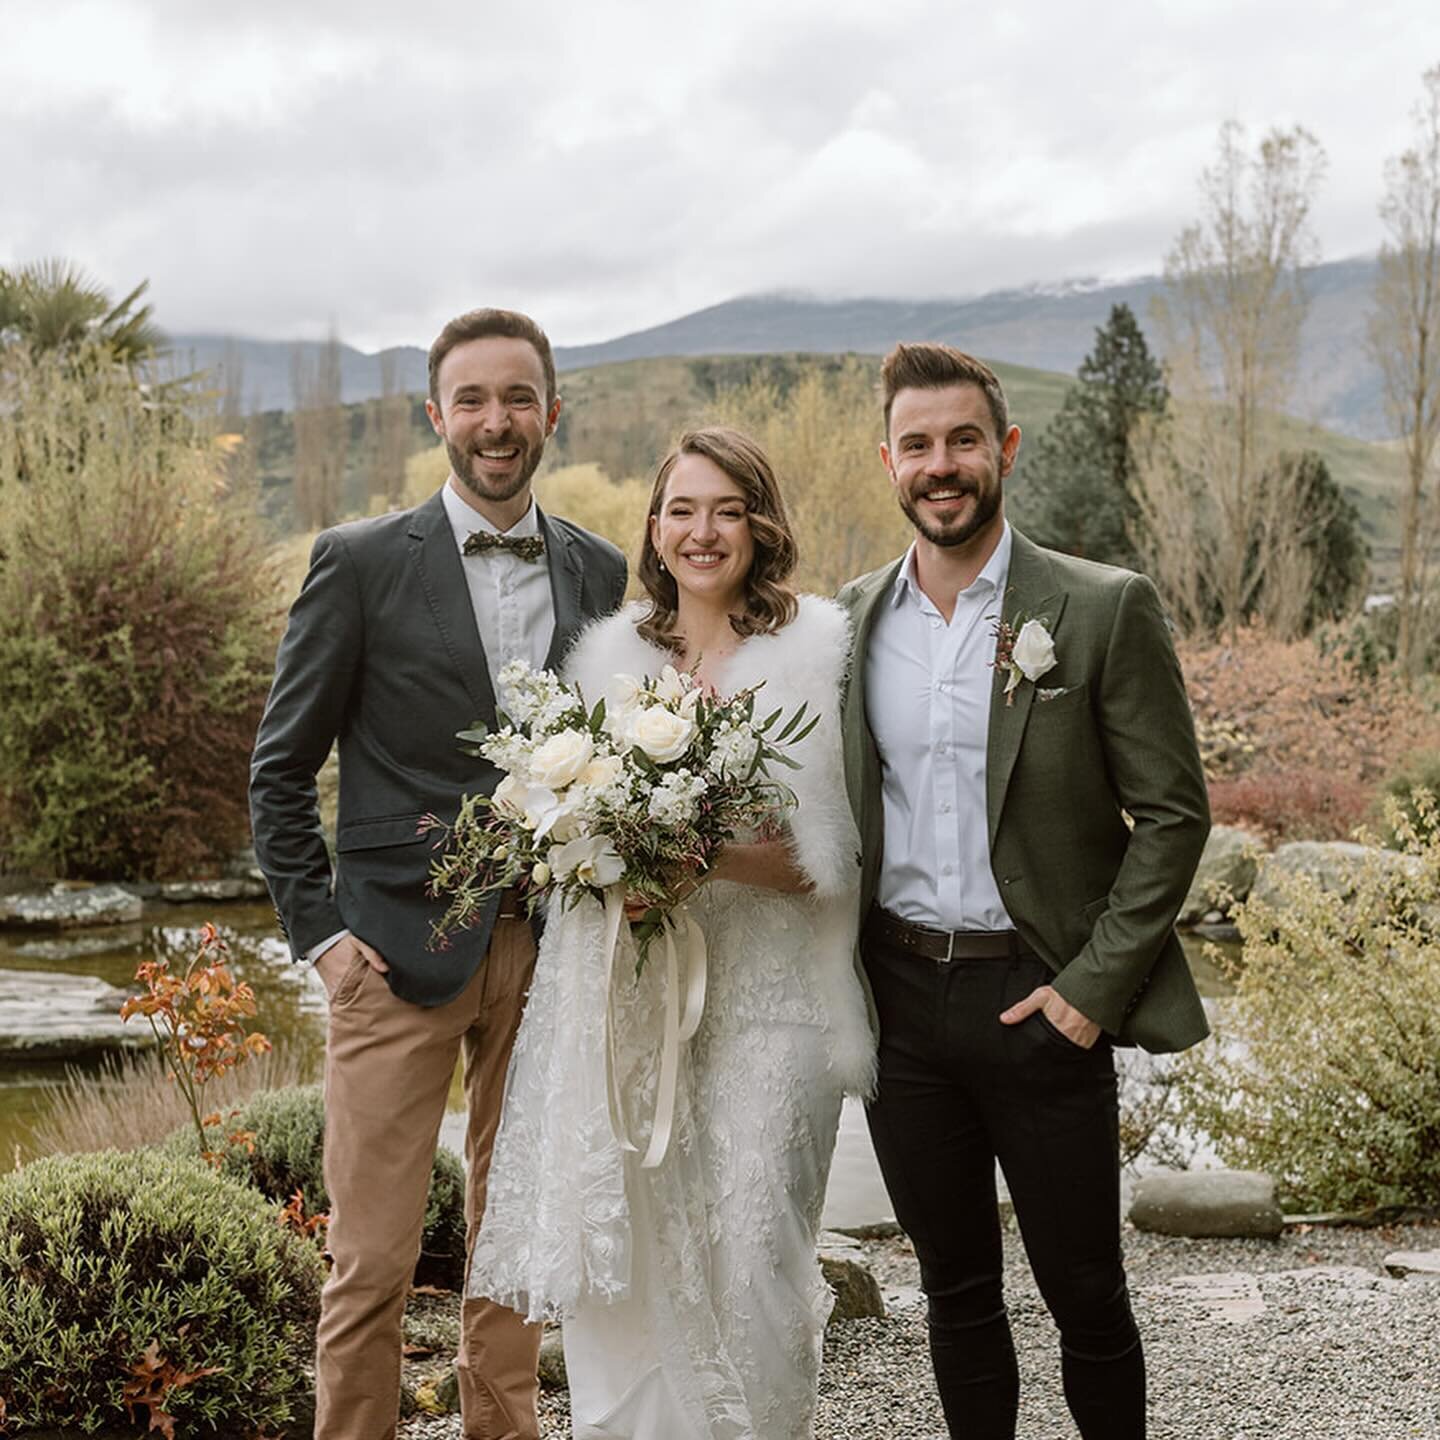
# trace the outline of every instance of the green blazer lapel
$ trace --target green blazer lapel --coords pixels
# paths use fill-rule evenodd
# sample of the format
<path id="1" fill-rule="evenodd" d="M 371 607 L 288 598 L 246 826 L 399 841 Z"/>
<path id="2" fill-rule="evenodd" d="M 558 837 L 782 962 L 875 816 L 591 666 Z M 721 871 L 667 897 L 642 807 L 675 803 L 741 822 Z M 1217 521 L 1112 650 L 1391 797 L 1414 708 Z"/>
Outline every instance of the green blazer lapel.
<path id="1" fill-rule="evenodd" d="M 857 581 L 849 600 L 849 610 L 853 628 L 852 657 L 842 713 L 842 730 L 848 798 L 862 838 L 867 835 L 867 814 L 878 808 L 880 802 L 878 758 L 865 713 L 865 669 L 869 640 L 884 599 L 890 592 L 904 557 Z"/>
<path id="2" fill-rule="evenodd" d="M 1016 761 L 1035 696 L 1035 684 L 1022 680 L 1008 703 L 1004 691 L 1008 675 L 997 669 L 993 680 L 986 762 L 986 788 L 988 833 L 992 851 L 1009 780 Z M 1007 585 L 999 618 L 1018 629 L 1021 620 L 1043 619 L 1052 636 L 1057 632 L 1067 597 L 1059 587 L 1051 564 L 1042 550 L 1012 528 L 1012 550 Z"/>

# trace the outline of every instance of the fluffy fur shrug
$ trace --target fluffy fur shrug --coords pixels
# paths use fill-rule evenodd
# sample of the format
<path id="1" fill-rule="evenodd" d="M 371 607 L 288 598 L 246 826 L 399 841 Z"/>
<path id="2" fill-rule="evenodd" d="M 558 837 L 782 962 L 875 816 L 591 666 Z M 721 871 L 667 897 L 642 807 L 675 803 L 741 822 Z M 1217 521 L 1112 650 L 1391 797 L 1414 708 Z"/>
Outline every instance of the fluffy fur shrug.
<path id="1" fill-rule="evenodd" d="M 802 767 L 782 774 L 799 801 L 788 834 L 795 860 L 814 888 L 795 901 L 811 907 L 820 954 L 809 957 L 827 1013 L 832 1065 L 850 1093 L 869 1094 L 874 1085 L 875 1045 L 854 960 L 859 914 L 859 842 L 845 787 L 840 724 L 840 694 L 850 654 L 850 626 L 845 612 L 831 600 L 801 595 L 796 620 L 777 632 L 745 638 L 712 677 L 727 693 L 763 683 L 761 714 L 782 706 L 787 714 L 804 702 L 822 719 L 800 745 L 788 751 Z M 584 630 L 567 656 L 563 670 L 593 704 L 615 674 L 655 676 L 674 657 L 643 639 L 636 629 L 646 607 L 633 602 Z"/>

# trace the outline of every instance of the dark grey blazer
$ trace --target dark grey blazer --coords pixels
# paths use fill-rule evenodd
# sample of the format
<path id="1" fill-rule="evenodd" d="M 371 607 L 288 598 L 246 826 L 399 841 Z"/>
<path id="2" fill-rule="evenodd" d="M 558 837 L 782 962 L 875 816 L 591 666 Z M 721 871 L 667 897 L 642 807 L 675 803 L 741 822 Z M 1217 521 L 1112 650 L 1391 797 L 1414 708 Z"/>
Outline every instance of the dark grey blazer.
<path id="1" fill-rule="evenodd" d="M 308 575 L 292 608 L 253 754 L 250 792 L 254 848 L 296 959 L 329 935 L 346 927 L 385 955 L 394 994 L 421 1005 L 440 1005 L 460 992 L 478 968 L 488 947 L 495 904 L 444 953 L 427 949 L 431 923 L 444 908 L 424 895 L 432 848 L 416 831 L 425 813 L 451 820 L 463 793 L 489 792 L 500 776 L 487 762 L 461 754 L 454 736 L 476 719 L 495 722 L 495 697 L 452 529 L 439 492 L 416 509 L 344 524 L 322 533 L 315 542 Z M 556 666 L 583 624 L 618 607 L 626 588 L 626 560 L 613 545 L 575 525 L 540 514 L 555 609 L 555 633 L 546 664 Z M 320 828 L 315 775 L 337 740 L 340 764 L 337 860 L 333 871 Z"/>

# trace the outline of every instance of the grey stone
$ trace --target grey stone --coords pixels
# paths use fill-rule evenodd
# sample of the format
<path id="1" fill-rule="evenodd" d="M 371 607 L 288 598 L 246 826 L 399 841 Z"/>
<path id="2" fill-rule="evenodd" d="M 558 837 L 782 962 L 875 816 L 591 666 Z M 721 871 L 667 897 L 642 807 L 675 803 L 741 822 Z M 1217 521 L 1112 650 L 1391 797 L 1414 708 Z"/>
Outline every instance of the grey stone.
<path id="1" fill-rule="evenodd" d="M 1323 890 L 1347 898 L 1354 894 L 1359 873 L 1369 864 L 1388 870 L 1403 870 L 1418 874 L 1421 868 L 1418 857 L 1351 842 L 1296 841 L 1281 845 L 1266 858 L 1251 890 L 1252 898 L 1273 908 L 1283 908 L 1286 903 L 1282 888 L 1289 877 L 1308 876 Z"/>
<path id="2" fill-rule="evenodd" d="M 76 927 L 133 923 L 141 918 L 143 907 L 141 899 L 126 888 L 111 884 L 76 886 L 58 884 L 41 891 L 24 891 L 0 897 L 0 926 L 34 929 L 64 929 Z"/>
<path id="3" fill-rule="evenodd" d="M 1217 1272 L 1176 1277 L 1163 1285 L 1154 1287 L 1149 1293 L 1154 1297 L 1179 1299 L 1202 1307 L 1209 1319 L 1235 1324 L 1247 1324 L 1264 1314 L 1266 1307 L 1257 1278 L 1248 1272 Z"/>
<path id="4" fill-rule="evenodd" d="M 825 1231 L 819 1236 L 818 1255 L 823 1275 L 836 1297 L 829 1323 L 847 1320 L 885 1317 L 885 1306 L 879 1285 L 866 1260 L 862 1248 L 847 1236 L 834 1231 Z"/>
<path id="5" fill-rule="evenodd" d="M 154 1041 L 148 1026 L 140 1019 L 123 1023 L 118 1013 L 127 993 L 96 977 L 43 971 L 0 970 L 0 1060 L 29 1060 L 69 1058 L 103 1049 L 140 1047 Z"/>
<path id="6" fill-rule="evenodd" d="M 1389 1275 L 1402 1279 L 1413 1276 L 1440 1281 L 1440 1250 L 1392 1252 L 1384 1258 L 1384 1266 Z"/>
<path id="7" fill-rule="evenodd" d="M 538 1375 L 541 1385 L 548 1389 L 569 1389 L 564 1354 L 562 1332 L 559 1328 L 546 1332 L 540 1347 L 538 1363 Z"/>
<path id="8" fill-rule="evenodd" d="M 1256 879 L 1258 858 L 1265 849 L 1263 838 L 1241 828 L 1215 824 L 1211 830 L 1178 920 L 1181 925 L 1192 925 L 1207 917 L 1223 893 L 1228 892 L 1236 902 L 1245 899 Z"/>
<path id="9" fill-rule="evenodd" d="M 1192 1238 L 1277 1237 L 1283 1229 L 1283 1217 L 1276 1201 L 1274 1179 L 1260 1172 L 1218 1170 L 1144 1176 L 1137 1184 L 1128 1219 L 1139 1229 L 1160 1234 Z"/>
<path id="10" fill-rule="evenodd" d="M 444 1372 L 435 1385 L 434 1392 L 436 1403 L 442 1407 L 445 1413 L 450 1414 L 460 1413 L 460 1405 L 458 1376 L 454 1368 Z"/>

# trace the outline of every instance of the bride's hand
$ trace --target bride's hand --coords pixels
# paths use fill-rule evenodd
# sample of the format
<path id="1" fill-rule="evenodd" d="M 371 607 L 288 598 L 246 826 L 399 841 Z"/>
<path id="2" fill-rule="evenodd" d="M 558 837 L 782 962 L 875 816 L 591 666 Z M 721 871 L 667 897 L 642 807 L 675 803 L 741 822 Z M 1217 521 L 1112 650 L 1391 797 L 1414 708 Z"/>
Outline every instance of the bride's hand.
<path id="1" fill-rule="evenodd" d="M 691 898 L 705 880 L 715 873 L 713 869 L 703 872 L 688 872 L 678 880 L 674 889 L 663 901 L 648 900 L 631 891 L 625 898 L 625 911 L 628 922 L 636 923 L 644 919 L 649 912 L 656 909 L 667 911 Z"/>

